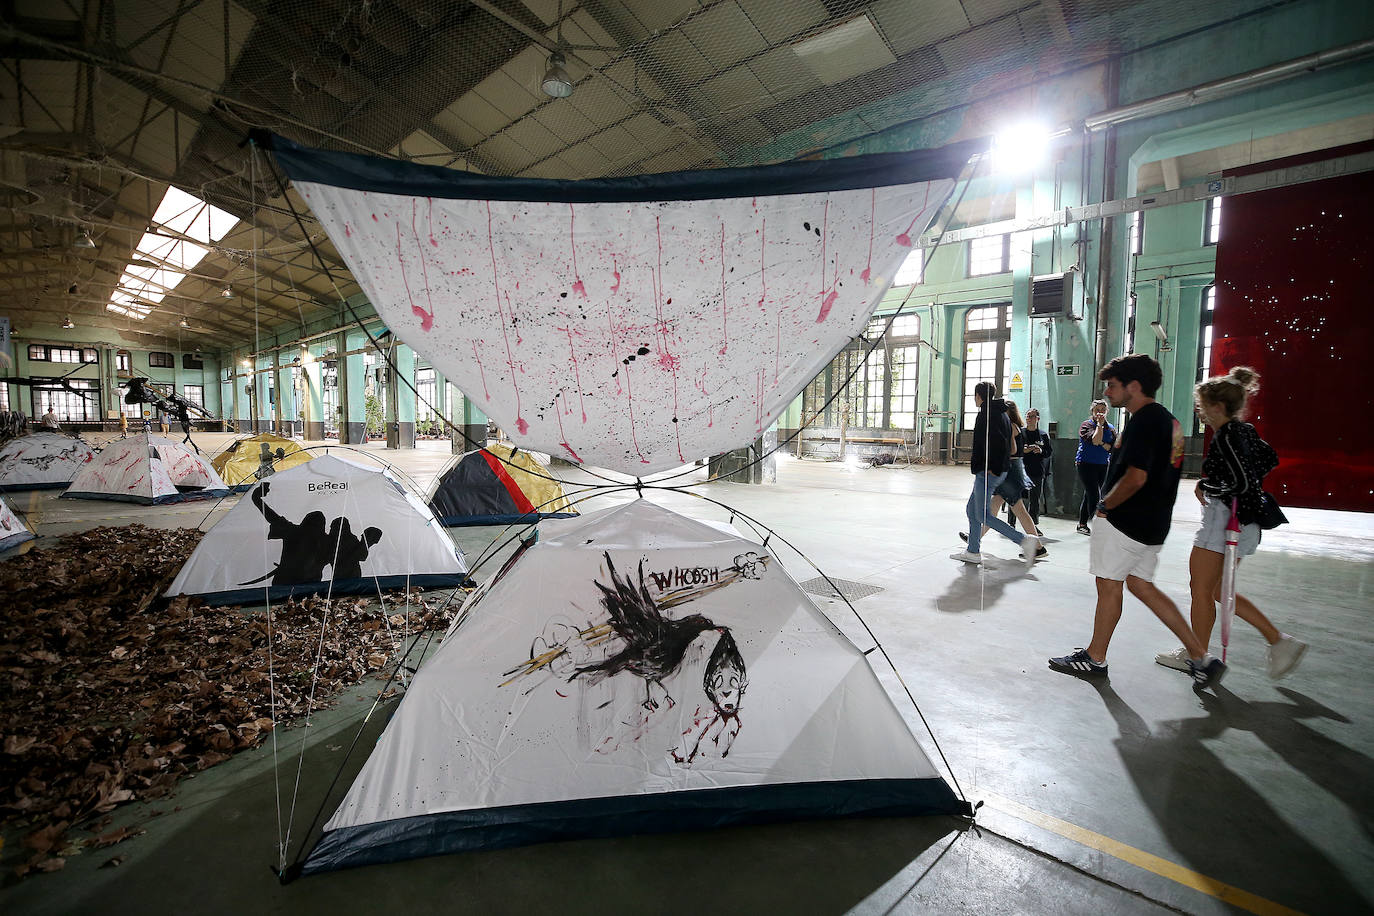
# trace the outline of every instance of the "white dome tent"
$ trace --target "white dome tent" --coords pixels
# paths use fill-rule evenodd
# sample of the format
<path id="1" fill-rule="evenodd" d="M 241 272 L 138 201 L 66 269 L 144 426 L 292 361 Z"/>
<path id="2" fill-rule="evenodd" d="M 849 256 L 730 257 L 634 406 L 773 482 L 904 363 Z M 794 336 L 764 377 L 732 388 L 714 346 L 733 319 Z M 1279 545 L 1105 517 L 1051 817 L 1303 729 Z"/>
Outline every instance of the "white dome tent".
<path id="1" fill-rule="evenodd" d="M 95 451 L 84 439 L 55 432 L 38 431 L 10 440 L 0 450 L 0 491 L 7 491 L 66 487 L 94 459 Z"/>
<path id="2" fill-rule="evenodd" d="M 62 497 L 124 501 L 148 505 L 228 496 L 229 489 L 207 460 L 182 443 L 163 436 L 139 435 L 112 442 L 78 474 Z"/>
<path id="3" fill-rule="evenodd" d="M 165 596 L 195 595 L 212 605 L 275 600 L 295 595 L 369 593 L 385 588 L 458 586 L 467 580 L 467 565 L 422 500 L 402 487 L 389 471 L 352 462 L 333 455 L 323 455 L 259 482 L 207 533 L 168 589 Z"/>
<path id="4" fill-rule="evenodd" d="M 541 538 L 471 596 L 437 653 L 423 665 L 375 749 L 302 866 L 304 873 L 419 856 L 548 840 L 832 816 L 970 813 L 930 763 L 860 651 L 824 616 L 761 545 L 642 500 L 572 519 L 541 522 Z"/>

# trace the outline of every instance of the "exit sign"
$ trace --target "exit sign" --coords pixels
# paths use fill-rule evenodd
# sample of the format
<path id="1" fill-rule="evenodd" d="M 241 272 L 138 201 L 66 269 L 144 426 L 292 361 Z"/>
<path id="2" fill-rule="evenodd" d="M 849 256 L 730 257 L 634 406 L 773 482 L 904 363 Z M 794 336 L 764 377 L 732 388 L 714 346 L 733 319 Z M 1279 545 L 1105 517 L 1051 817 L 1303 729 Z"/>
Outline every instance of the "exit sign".
<path id="1" fill-rule="evenodd" d="M 1080 365 L 1061 365 L 1056 367 L 1056 374 L 1059 376 L 1076 376 L 1080 374 Z"/>

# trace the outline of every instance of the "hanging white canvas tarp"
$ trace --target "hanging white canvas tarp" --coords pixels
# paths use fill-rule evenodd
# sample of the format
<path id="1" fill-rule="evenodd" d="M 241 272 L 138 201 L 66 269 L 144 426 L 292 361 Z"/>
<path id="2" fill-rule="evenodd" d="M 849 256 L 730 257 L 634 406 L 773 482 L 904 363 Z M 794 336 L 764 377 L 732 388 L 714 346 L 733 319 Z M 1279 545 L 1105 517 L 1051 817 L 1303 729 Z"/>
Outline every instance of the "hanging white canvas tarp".
<path id="1" fill-rule="evenodd" d="M 24 542 L 37 537 L 32 529 L 14 513 L 6 501 L 0 497 L 0 551 L 5 551 L 15 547 Z"/>
<path id="2" fill-rule="evenodd" d="M 579 182 L 494 179 L 436 168 L 305 149 L 275 137 L 276 155 L 388 327 L 422 354 L 522 446 L 638 476 L 737 448 L 761 435 L 803 387 L 865 323 L 921 233 L 938 212 L 971 148 Z"/>
<path id="3" fill-rule="evenodd" d="M 95 453 L 91 446 L 82 439 L 54 432 L 36 432 L 8 441 L 0 450 L 0 491 L 66 487 L 93 458 Z"/>
<path id="4" fill-rule="evenodd" d="M 423 668 L 305 864 L 306 872 L 413 856 L 572 837 L 683 829 L 792 818 L 865 814 L 968 813 L 933 767 L 859 650 L 833 626 L 759 544 L 639 500 L 577 519 L 544 521 L 539 539 L 470 598 L 461 621 Z"/>
<path id="5" fill-rule="evenodd" d="M 228 488 L 206 459 L 181 442 L 162 436 L 136 435 L 110 442 L 74 479 L 62 498 L 103 499 L 153 504 L 222 497 L 229 494 Z"/>
<path id="6" fill-rule="evenodd" d="M 324 455 L 260 481 L 207 533 L 166 592 L 167 596 L 198 595 L 209 604 L 243 603 L 311 593 L 346 594 L 409 586 L 457 586 L 466 580 L 466 564 L 427 507 L 382 468 L 368 467 L 331 455 Z"/>

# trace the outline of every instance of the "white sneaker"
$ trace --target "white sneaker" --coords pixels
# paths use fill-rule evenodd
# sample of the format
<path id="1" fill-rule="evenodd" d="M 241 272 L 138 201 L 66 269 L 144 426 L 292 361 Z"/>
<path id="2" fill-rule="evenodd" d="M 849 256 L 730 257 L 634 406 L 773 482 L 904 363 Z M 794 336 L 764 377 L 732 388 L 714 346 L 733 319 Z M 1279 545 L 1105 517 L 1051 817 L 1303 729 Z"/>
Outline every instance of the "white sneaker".
<path id="1" fill-rule="evenodd" d="M 960 550 L 950 555 L 951 558 L 965 562 L 974 565 L 981 565 L 983 559 L 981 553 L 972 552 L 967 550 Z"/>
<path id="2" fill-rule="evenodd" d="M 1290 674 L 1299 664 L 1308 647 L 1306 643 L 1284 633 L 1279 642 L 1268 646 L 1268 674 L 1271 679 L 1278 680 Z"/>
<path id="3" fill-rule="evenodd" d="M 1189 671 L 1189 657 L 1185 648 L 1181 646 L 1174 650 L 1158 654 L 1155 658 L 1155 662 L 1162 666 L 1176 670 Z"/>
<path id="4" fill-rule="evenodd" d="M 1033 566 L 1037 558 L 1047 554 L 1039 538 L 1033 535 L 1027 535 L 1023 539 L 1020 545 L 1022 560 L 1028 568 Z"/>

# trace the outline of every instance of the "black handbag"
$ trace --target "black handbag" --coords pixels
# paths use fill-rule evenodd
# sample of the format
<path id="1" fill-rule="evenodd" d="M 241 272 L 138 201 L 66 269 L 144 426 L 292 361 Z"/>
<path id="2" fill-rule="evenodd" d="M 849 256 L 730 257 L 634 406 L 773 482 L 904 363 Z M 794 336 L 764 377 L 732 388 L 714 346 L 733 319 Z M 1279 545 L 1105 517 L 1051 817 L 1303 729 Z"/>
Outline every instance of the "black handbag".
<path id="1" fill-rule="evenodd" d="M 1260 506 L 1256 521 L 1262 530 L 1270 530 L 1289 522 L 1274 496 L 1266 490 L 1261 493 Z"/>

